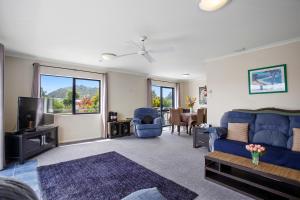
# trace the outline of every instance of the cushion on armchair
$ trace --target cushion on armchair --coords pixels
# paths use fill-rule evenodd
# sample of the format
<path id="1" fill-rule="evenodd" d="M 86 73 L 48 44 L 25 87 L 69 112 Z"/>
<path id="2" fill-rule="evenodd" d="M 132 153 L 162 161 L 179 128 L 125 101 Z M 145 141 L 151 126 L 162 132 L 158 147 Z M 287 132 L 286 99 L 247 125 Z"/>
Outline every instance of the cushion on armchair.
<path id="1" fill-rule="evenodd" d="M 147 116 L 144 116 L 142 120 L 141 119 L 142 124 L 153 124 L 153 117 L 149 115 L 145 115 Z"/>

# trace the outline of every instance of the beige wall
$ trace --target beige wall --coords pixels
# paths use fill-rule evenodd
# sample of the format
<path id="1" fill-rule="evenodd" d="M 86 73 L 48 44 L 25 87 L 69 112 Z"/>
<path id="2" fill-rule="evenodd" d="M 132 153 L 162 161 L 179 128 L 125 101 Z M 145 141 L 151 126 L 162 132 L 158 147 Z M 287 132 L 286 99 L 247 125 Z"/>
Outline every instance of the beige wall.
<path id="1" fill-rule="evenodd" d="M 199 87 L 202 87 L 206 85 L 206 80 L 188 80 L 190 81 L 183 82 L 182 85 L 182 103 L 181 101 L 182 107 L 186 107 L 186 99 L 185 101 L 186 96 L 196 97 L 196 102 L 194 106 L 194 109 L 197 109 L 204 106 L 199 104 Z"/>
<path id="2" fill-rule="evenodd" d="M 265 107 L 273 107 L 289 109 L 300 109 L 300 92 L 299 88 L 300 84 L 300 53 L 300 42 L 298 42 L 289 44 L 242 54 L 208 62 L 206 65 L 208 90 L 212 90 L 208 94 L 208 122 L 218 126 L 221 117 L 223 113 L 235 108 L 242 108 L 255 109 Z M 280 64 L 287 64 L 288 93 L 266 94 L 248 95 L 248 70 L 261 67 L 276 65 Z"/>
<path id="3" fill-rule="evenodd" d="M 133 113 L 135 109 L 141 107 L 145 107 L 147 103 L 147 96 L 146 77 L 129 74 L 114 72 L 108 72 L 108 94 L 109 100 L 108 110 L 111 111 L 118 112 L 118 119 L 122 119 L 130 117 L 131 118 L 133 117 Z"/>
<path id="4" fill-rule="evenodd" d="M 5 131 L 12 131 L 16 130 L 17 116 L 17 100 L 19 96 L 31 96 L 31 90 L 33 74 L 33 69 L 32 65 L 34 62 L 38 62 L 49 65 L 62 66 L 61 64 L 57 64 L 35 60 L 12 57 L 7 56 L 5 66 L 5 103 Z M 89 139 L 100 137 L 102 129 L 101 124 L 101 114 L 92 114 L 90 115 L 55 115 L 55 124 L 59 126 L 59 142 L 66 142 Z M 41 68 L 41 73 L 60 75 L 72 76 L 86 78 L 91 78 L 100 79 L 103 77 L 101 76 L 93 74 L 82 73 L 66 70 L 61 70 L 45 68 Z M 63 67 L 71 67 L 79 69 L 84 67 L 63 64 Z M 93 71 L 98 71 L 95 69 L 89 69 Z M 83 69 L 88 70 L 88 67 Z"/>
<path id="5" fill-rule="evenodd" d="M 38 62 L 43 64 L 73 68 L 88 70 L 92 71 L 103 72 L 101 69 L 87 68 L 85 66 L 57 63 L 53 63 L 37 60 L 12 57 L 7 56 L 5 66 L 5 131 L 12 131 L 16 129 L 17 115 L 17 100 L 19 96 L 31 96 L 31 89 L 33 73 L 32 63 Z M 109 82 L 108 90 L 109 106 L 109 110 L 118 111 L 120 118 L 131 117 L 135 108 L 145 106 L 146 104 L 146 77 L 114 72 L 108 72 Z M 57 114 L 55 117 L 55 122 L 59 127 L 59 142 L 67 142 L 95 138 L 100 138 L 102 129 L 101 122 L 101 114 L 77 115 L 61 115 Z M 94 74 L 70 71 L 68 70 L 57 70 L 46 68 L 41 68 L 42 73 L 88 78 L 101 79 L 101 76 Z"/>

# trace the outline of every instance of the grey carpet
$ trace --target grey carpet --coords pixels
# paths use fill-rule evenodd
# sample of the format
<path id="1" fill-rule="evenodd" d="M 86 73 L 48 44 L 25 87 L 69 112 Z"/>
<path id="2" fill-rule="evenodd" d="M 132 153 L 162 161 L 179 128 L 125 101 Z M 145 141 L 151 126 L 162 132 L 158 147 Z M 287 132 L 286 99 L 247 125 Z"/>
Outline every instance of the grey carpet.
<path id="1" fill-rule="evenodd" d="M 161 175 L 195 192 L 199 195 L 196 199 L 207 200 L 245 200 L 250 198 L 226 188 L 208 181 L 204 179 L 204 156 L 209 152 L 204 148 L 194 149 L 192 146 L 192 137 L 184 133 L 179 136 L 176 134 L 172 135 L 166 130 L 161 137 L 149 139 L 140 139 L 133 136 L 110 140 L 101 140 L 93 142 L 63 146 L 56 148 L 38 156 L 37 158 L 39 166 L 52 164 L 107 152 L 111 151 L 115 151 L 120 153 L 132 160 Z"/>

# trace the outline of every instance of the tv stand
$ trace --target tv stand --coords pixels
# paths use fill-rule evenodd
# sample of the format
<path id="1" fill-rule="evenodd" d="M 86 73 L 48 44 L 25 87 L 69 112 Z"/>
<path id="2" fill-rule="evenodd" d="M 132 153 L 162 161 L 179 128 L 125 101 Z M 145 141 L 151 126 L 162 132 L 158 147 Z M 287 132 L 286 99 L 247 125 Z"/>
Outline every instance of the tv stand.
<path id="1" fill-rule="evenodd" d="M 22 165 L 25 160 L 29 158 L 39 154 L 50 149 L 58 146 L 58 126 L 48 126 L 43 128 L 27 131 L 26 130 L 6 133 L 5 138 L 5 151 L 6 159 L 9 160 L 17 159 Z"/>

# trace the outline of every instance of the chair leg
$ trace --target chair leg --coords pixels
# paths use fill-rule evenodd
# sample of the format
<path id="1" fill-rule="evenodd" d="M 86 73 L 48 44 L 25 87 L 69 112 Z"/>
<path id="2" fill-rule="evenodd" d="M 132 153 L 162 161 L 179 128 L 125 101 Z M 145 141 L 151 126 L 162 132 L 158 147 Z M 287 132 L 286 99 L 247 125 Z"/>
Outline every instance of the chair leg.
<path id="1" fill-rule="evenodd" d="M 189 129 L 187 124 L 186 126 L 186 131 L 188 135 L 189 133 Z"/>
<path id="2" fill-rule="evenodd" d="M 180 126 L 177 126 L 177 130 L 179 136 L 180 134 Z"/>
<path id="3" fill-rule="evenodd" d="M 172 123 L 171 130 L 172 135 L 174 132 L 174 125 Z"/>
<path id="4" fill-rule="evenodd" d="M 190 126 L 189 135 L 191 135 L 192 130 L 193 126 Z"/>

